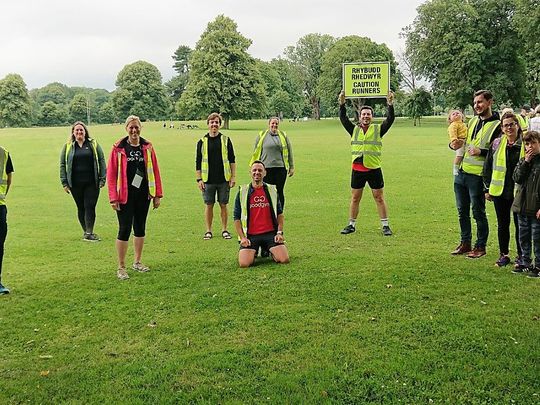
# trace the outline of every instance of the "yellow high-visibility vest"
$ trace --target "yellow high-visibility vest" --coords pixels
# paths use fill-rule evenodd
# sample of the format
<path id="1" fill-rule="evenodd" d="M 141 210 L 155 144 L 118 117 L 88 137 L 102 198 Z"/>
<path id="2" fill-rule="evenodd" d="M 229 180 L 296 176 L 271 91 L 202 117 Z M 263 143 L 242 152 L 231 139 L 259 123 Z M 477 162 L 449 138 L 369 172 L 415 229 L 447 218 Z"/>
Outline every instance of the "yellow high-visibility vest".
<path id="1" fill-rule="evenodd" d="M 506 136 L 502 136 L 498 146 L 494 154 L 492 170 L 492 176 L 489 188 L 489 194 L 493 196 L 501 196 L 504 188 L 504 185 L 507 168 L 506 165 L 506 148 L 508 140 Z M 520 158 L 525 156 L 525 152 L 524 147 L 524 143 L 521 143 Z"/>
<path id="2" fill-rule="evenodd" d="M 241 222 L 244 233 L 247 237 L 248 217 L 249 189 L 252 184 L 247 184 L 239 186 L 240 197 L 241 211 Z M 274 214 L 274 215 L 277 220 L 277 189 L 275 185 L 265 184 L 267 186 L 270 198 L 270 205 Z"/>
<path id="3" fill-rule="evenodd" d="M 228 137 L 222 134 L 221 135 L 221 150 L 223 166 L 225 178 L 226 181 L 229 181 L 231 177 L 231 170 L 230 165 L 228 159 L 228 151 L 227 147 L 228 141 Z M 204 136 L 206 137 L 201 138 L 202 144 L 202 148 L 201 152 L 202 156 L 201 171 L 202 180 L 207 183 L 208 179 L 209 168 L 208 161 L 208 137 Z"/>
<path id="4" fill-rule="evenodd" d="M 494 132 L 499 124 L 499 120 L 490 121 L 484 123 L 481 129 L 476 135 L 475 139 L 472 139 L 473 132 L 479 119 L 476 115 L 469 121 L 468 128 L 468 134 L 465 146 L 465 152 L 461 167 L 464 172 L 475 175 L 482 176 L 485 156 L 471 156 L 469 153 L 469 147 L 472 146 L 482 149 L 487 149 L 489 146 L 489 142 Z"/>
<path id="5" fill-rule="evenodd" d="M 368 168 L 372 169 L 381 168 L 382 140 L 380 136 L 380 124 L 371 124 L 365 134 L 359 126 L 356 126 L 351 137 L 351 142 L 352 162 L 360 156 L 363 156 L 363 165 Z"/>
<path id="6" fill-rule="evenodd" d="M 265 138 L 269 132 L 268 130 L 264 131 L 259 131 L 259 140 L 251 158 L 249 164 L 250 168 L 254 161 L 261 159 L 263 142 Z M 282 157 L 284 162 L 285 168 L 288 172 L 289 166 L 289 152 L 286 137 L 286 133 L 278 130 L 278 135 L 281 143 L 282 149 Z"/>
<path id="7" fill-rule="evenodd" d="M 6 170 L 7 166 L 8 157 L 9 155 L 8 151 L 1 147 L 0 148 L 0 168 L 1 172 L 0 177 L 0 205 L 6 205 L 7 183 L 8 175 Z"/>

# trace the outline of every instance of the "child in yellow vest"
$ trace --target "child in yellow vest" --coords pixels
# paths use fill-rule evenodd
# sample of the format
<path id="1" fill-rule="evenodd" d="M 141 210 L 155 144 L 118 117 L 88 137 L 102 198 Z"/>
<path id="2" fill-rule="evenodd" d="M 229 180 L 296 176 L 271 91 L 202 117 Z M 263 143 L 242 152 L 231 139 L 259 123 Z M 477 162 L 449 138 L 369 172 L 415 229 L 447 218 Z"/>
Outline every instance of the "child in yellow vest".
<path id="1" fill-rule="evenodd" d="M 464 117 L 462 112 L 458 110 L 451 110 L 448 115 L 448 134 L 450 142 L 459 139 L 465 142 L 467 137 L 467 128 L 464 122 Z M 458 174 L 458 171 L 464 155 L 464 145 L 460 148 L 456 149 L 455 153 L 455 157 L 453 165 L 453 172 L 454 176 Z"/>

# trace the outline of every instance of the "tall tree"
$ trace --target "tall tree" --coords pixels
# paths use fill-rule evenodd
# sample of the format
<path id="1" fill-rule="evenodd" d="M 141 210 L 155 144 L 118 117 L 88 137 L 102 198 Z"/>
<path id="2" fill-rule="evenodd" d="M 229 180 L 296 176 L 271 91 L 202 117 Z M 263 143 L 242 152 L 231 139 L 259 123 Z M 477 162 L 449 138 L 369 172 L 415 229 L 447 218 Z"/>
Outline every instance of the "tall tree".
<path id="1" fill-rule="evenodd" d="M 518 37 L 512 23 L 512 16 L 515 10 L 514 2 L 506 0 L 430 0 L 418 7 L 418 14 L 412 24 L 404 29 L 403 33 L 406 37 L 406 51 L 422 76 L 432 82 L 434 91 L 443 93 L 450 104 L 464 108 L 471 103 L 473 91 L 483 88 L 491 89 L 498 101 L 510 100 L 518 105 L 524 97 L 525 68 L 519 45 Z"/>
<path id="2" fill-rule="evenodd" d="M 321 70 L 322 59 L 327 50 L 334 44 L 335 38 L 329 35 L 325 35 L 313 33 L 300 38 L 295 46 L 290 46 L 285 49 L 285 57 L 292 62 L 300 72 L 303 80 L 304 92 L 312 107 L 312 115 L 314 119 L 320 119 L 320 97 L 317 90 L 317 86 Z"/>
<path id="3" fill-rule="evenodd" d="M 68 118 L 66 109 L 62 105 L 54 103 L 53 101 L 46 101 L 41 108 L 38 121 L 40 125 L 44 126 L 63 125 L 67 123 Z"/>
<path id="4" fill-rule="evenodd" d="M 407 95 L 404 102 L 404 111 L 409 117 L 413 119 L 413 126 L 420 125 L 422 116 L 429 115 L 433 114 L 433 108 L 432 95 L 423 86 L 417 88 Z"/>
<path id="5" fill-rule="evenodd" d="M 540 43 L 538 36 L 538 25 L 540 21 L 540 0 L 516 0 L 516 12 L 514 16 L 514 26 L 519 34 L 523 53 L 525 55 L 526 75 L 526 88 L 528 101 L 533 105 L 540 103 Z"/>
<path id="6" fill-rule="evenodd" d="M 161 74 L 155 66 L 145 61 L 138 61 L 131 64 L 126 65 L 118 74 L 116 82 L 117 89 L 113 94 L 113 102 L 117 115 L 125 117 L 131 114 L 137 114 L 142 120 L 153 119 L 162 119 L 168 110 L 169 106 L 162 80 Z"/>
<path id="7" fill-rule="evenodd" d="M 317 88 L 320 95 L 323 106 L 331 114 L 336 115 L 338 108 L 337 97 L 343 86 L 342 79 L 342 63 L 365 62 L 381 62 L 388 61 L 390 64 L 390 70 L 391 86 L 394 90 L 398 88 L 399 78 L 397 73 L 396 64 L 392 51 L 384 44 L 378 44 L 366 37 L 352 36 L 346 36 L 336 41 L 324 55 L 322 59 L 321 68 L 321 72 Z M 365 104 L 365 99 L 352 99 L 355 112 L 360 104 Z M 378 100 L 374 99 L 367 104 L 374 105 L 377 101 L 386 104 L 386 98 Z"/>
<path id="8" fill-rule="evenodd" d="M 177 49 L 172 57 L 173 60 L 175 61 L 173 65 L 174 70 L 179 74 L 188 73 L 189 71 L 189 62 L 191 54 L 194 51 L 188 46 L 184 45 L 180 45 Z"/>
<path id="9" fill-rule="evenodd" d="M 29 126 L 31 120 L 32 111 L 31 100 L 26 85 L 22 77 L 17 74 L 7 74 L 0 82 L 0 126 L 19 127 Z"/>
<path id="10" fill-rule="evenodd" d="M 260 73 L 256 65 L 255 59 L 249 55 L 247 51 L 252 41 L 244 37 L 238 32 L 236 23 L 232 19 L 220 14 L 214 21 L 210 22 L 196 45 L 195 49 L 190 57 L 189 81 L 187 87 L 177 104 L 177 112 L 184 118 L 204 117 L 210 112 L 215 111 L 221 113 L 224 118 L 224 128 L 228 128 L 230 118 L 252 118 L 261 114 L 265 101 L 264 89 Z"/>
<path id="11" fill-rule="evenodd" d="M 71 121 L 75 122 L 76 121 L 81 121 L 85 122 L 89 125 L 88 119 L 89 107 L 89 102 L 87 98 L 84 94 L 76 94 L 69 104 L 69 112 Z"/>

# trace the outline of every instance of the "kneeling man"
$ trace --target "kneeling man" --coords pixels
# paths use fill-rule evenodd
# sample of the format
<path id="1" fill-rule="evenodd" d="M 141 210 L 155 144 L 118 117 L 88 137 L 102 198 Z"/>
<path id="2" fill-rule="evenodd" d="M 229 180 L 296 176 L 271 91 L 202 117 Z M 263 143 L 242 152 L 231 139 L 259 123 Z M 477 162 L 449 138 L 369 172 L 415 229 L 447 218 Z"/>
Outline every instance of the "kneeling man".
<path id="1" fill-rule="evenodd" d="M 265 165 L 259 160 L 253 162 L 250 169 L 251 183 L 241 186 L 235 200 L 234 215 L 234 222 L 236 230 L 240 238 L 240 249 L 238 257 L 240 267 L 250 267 L 254 262 L 259 246 L 262 251 L 269 251 L 274 261 L 278 263 L 289 263 L 288 251 L 284 243 L 283 230 L 284 218 L 281 205 L 277 197 L 277 190 L 275 186 L 263 183 L 263 179 L 266 174 Z"/>

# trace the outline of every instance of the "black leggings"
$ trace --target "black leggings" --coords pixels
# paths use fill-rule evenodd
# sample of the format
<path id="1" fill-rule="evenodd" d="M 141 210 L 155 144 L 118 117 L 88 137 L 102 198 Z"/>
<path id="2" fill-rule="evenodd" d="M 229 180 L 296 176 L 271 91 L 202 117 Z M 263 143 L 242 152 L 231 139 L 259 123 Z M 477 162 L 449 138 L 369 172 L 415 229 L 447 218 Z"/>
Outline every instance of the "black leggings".
<path id="1" fill-rule="evenodd" d="M 93 182 L 83 184 L 72 184 L 71 193 L 77 206 L 78 219 L 84 232 L 89 233 L 93 233 L 96 215 L 95 210 L 99 195 L 99 190 Z"/>
<path id="2" fill-rule="evenodd" d="M 145 230 L 146 220 L 149 208 L 150 202 L 148 198 L 148 192 L 143 190 L 133 192 L 130 186 L 128 196 L 128 200 L 126 204 L 120 204 L 120 209 L 117 213 L 119 228 L 117 239 L 128 242 L 132 227 L 135 238 L 136 237 L 145 237 Z"/>
<path id="3" fill-rule="evenodd" d="M 509 251 L 511 216 L 511 208 L 513 201 L 512 199 L 506 199 L 499 197 L 493 197 L 494 208 L 496 212 L 498 228 L 498 235 L 499 249 L 501 254 L 508 254 Z M 521 249 L 519 241 L 519 228 L 517 214 L 513 214 L 514 219 L 515 235 L 518 256 L 521 256 Z"/>
<path id="4" fill-rule="evenodd" d="M 0 205 L 0 282 L 1 280 L 2 266 L 4 251 L 4 243 L 6 239 L 7 233 L 7 209 L 6 205 Z"/>
<path id="5" fill-rule="evenodd" d="M 281 204 L 282 209 L 284 209 L 284 204 L 285 200 L 284 193 L 284 188 L 287 177 L 287 170 L 283 167 L 278 167 L 274 168 L 266 168 L 266 175 L 263 180 L 268 184 L 276 185 L 277 190 L 278 198 Z"/>

